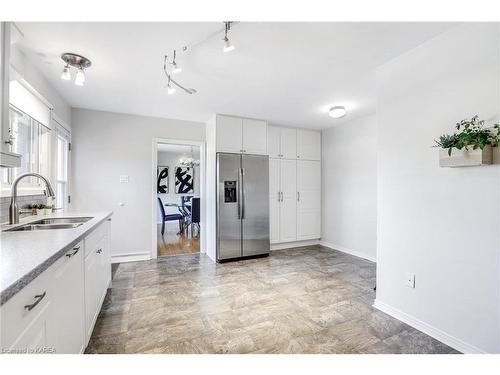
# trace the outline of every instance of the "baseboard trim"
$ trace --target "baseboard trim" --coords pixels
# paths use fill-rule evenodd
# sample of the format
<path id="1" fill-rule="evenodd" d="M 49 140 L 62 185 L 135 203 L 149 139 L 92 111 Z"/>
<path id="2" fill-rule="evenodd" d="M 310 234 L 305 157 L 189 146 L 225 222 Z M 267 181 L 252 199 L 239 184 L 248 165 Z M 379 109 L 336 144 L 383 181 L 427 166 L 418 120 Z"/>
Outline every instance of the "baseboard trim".
<path id="1" fill-rule="evenodd" d="M 463 341 L 437 328 L 414 317 L 379 300 L 375 299 L 373 307 L 407 324 L 459 351 L 468 354 L 486 354 L 487 352 Z"/>
<path id="2" fill-rule="evenodd" d="M 150 260 L 152 255 L 148 252 L 144 252 L 142 253 L 137 253 L 117 254 L 111 255 L 111 263 L 120 263 L 138 261 Z"/>
<path id="3" fill-rule="evenodd" d="M 342 246 L 336 245 L 326 241 L 321 240 L 319 243 L 320 245 L 345 253 L 361 258 L 368 260 L 372 262 L 376 262 L 376 258 L 365 254 L 358 251 L 346 248 Z"/>
<path id="4" fill-rule="evenodd" d="M 315 240 L 307 240 L 290 242 L 282 243 L 271 244 L 270 249 L 271 251 L 278 250 L 308 246 L 316 245 L 320 244 L 318 239 L 313 239 Z"/>

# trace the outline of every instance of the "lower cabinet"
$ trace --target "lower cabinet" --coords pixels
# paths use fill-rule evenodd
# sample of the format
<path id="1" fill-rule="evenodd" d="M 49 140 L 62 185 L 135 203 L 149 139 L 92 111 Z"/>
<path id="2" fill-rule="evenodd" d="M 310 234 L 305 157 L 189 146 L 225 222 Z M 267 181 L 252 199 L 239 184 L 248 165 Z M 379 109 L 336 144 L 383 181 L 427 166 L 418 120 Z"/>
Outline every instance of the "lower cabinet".
<path id="1" fill-rule="evenodd" d="M 51 266 L 0 307 L 0 350 L 5 353 L 82 353 L 87 345 L 111 279 L 109 236 L 110 223 L 106 221 L 96 228 L 81 242 L 68 251 Z"/>
<path id="2" fill-rule="evenodd" d="M 83 350 L 84 340 L 84 281 L 83 258 L 84 251 L 82 243 L 78 243 L 73 249 L 69 251 L 55 263 L 53 279 L 54 287 L 54 308 L 52 309 L 51 318 L 55 325 L 53 328 L 55 340 L 54 344 L 56 353 L 78 353 Z"/>

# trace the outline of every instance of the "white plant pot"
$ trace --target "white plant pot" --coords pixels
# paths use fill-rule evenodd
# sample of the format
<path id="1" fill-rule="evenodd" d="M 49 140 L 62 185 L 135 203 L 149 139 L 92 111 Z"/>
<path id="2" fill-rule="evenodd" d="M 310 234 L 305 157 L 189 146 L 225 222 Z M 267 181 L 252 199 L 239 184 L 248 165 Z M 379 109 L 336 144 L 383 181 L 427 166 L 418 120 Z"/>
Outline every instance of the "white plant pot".
<path id="1" fill-rule="evenodd" d="M 36 213 L 38 216 L 42 216 L 45 215 L 45 209 L 36 209 Z"/>
<path id="2" fill-rule="evenodd" d="M 440 167 L 461 167 L 474 166 L 487 165 L 492 164 L 492 149 L 491 145 L 486 145 L 482 150 L 480 149 L 473 150 L 471 146 L 468 150 L 462 149 L 461 150 L 453 148 L 450 156 L 448 153 L 448 149 L 439 149 L 439 163 Z"/>
<path id="3" fill-rule="evenodd" d="M 45 208 L 44 211 L 45 211 L 45 215 L 51 215 L 52 213 L 52 208 Z"/>

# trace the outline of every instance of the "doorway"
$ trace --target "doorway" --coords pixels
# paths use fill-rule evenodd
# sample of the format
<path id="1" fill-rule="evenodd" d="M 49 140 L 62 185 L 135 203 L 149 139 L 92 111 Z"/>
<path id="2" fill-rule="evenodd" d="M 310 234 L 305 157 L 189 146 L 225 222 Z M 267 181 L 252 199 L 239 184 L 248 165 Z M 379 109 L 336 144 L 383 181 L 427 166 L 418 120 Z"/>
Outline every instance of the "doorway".
<path id="1" fill-rule="evenodd" d="M 203 224 L 202 219 L 203 209 L 204 169 L 203 146 L 200 142 L 158 139 L 153 142 L 154 185 L 153 192 L 153 208 L 154 215 L 153 226 L 153 241 L 152 258 L 185 254 L 199 253 L 202 249 Z"/>

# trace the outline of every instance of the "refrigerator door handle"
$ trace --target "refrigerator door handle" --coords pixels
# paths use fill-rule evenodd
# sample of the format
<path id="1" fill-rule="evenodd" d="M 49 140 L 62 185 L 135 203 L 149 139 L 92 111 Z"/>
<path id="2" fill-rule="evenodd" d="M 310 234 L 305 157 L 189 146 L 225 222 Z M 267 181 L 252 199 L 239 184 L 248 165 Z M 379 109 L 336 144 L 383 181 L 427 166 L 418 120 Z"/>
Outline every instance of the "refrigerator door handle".
<path id="1" fill-rule="evenodd" d="M 240 168 L 240 177 L 241 185 L 240 183 L 241 189 L 241 219 L 244 219 L 245 217 L 245 203 L 244 184 L 244 168 Z"/>
<path id="2" fill-rule="evenodd" d="M 240 172 L 241 168 L 238 168 L 237 187 L 237 206 L 238 220 L 241 220 L 241 182 L 242 184 L 241 177 L 240 179 L 241 173 Z"/>

